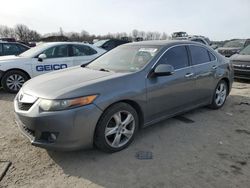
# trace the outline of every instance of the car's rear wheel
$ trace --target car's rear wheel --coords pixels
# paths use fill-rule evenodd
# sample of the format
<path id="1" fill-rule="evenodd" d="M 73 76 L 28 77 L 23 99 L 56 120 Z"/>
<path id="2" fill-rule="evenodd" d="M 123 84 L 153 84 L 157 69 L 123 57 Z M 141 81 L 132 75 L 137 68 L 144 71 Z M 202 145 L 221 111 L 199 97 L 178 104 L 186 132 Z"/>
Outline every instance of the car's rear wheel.
<path id="1" fill-rule="evenodd" d="M 117 103 L 108 108 L 103 114 L 100 119 L 96 127 L 94 143 L 95 143 L 96 147 L 106 152 L 116 152 L 121 150 L 127 147 L 133 140 L 136 133 L 138 129 L 139 123 L 139 121 L 137 113 L 133 107 L 126 103 Z"/>
<path id="2" fill-rule="evenodd" d="M 228 87 L 227 83 L 223 80 L 221 80 L 217 85 L 217 86 L 214 92 L 213 100 L 210 106 L 211 108 L 216 109 L 221 108 L 224 104 L 226 100 L 228 93 Z"/>
<path id="3" fill-rule="evenodd" d="M 17 70 L 14 70 L 6 72 L 2 78 L 1 83 L 4 90 L 11 93 L 17 93 L 26 81 L 28 80 L 28 76 L 26 74 L 21 71 Z"/>

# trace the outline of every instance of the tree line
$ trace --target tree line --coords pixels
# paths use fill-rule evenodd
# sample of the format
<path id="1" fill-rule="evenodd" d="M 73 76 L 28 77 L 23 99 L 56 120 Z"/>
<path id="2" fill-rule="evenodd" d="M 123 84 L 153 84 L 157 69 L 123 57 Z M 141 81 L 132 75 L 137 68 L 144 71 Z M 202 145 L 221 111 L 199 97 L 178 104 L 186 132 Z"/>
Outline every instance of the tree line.
<path id="1" fill-rule="evenodd" d="M 84 41 L 91 42 L 95 39 L 106 39 L 111 38 L 120 39 L 125 37 L 129 40 L 133 40 L 137 38 L 141 38 L 144 40 L 165 40 L 170 38 L 171 37 L 164 32 L 161 32 L 163 33 L 148 31 L 149 32 L 142 31 L 135 29 L 133 30 L 129 33 L 123 32 L 113 33 L 109 33 L 105 35 L 99 35 L 91 34 L 83 29 L 81 32 L 64 32 L 62 28 L 60 28 L 59 32 L 48 33 L 43 35 L 42 35 L 38 32 L 34 30 L 29 29 L 26 25 L 21 24 L 17 24 L 17 25 L 13 27 L 9 27 L 4 25 L 0 25 L 0 38 L 14 38 L 21 41 L 28 42 L 37 42 L 42 41 L 44 37 L 45 38 L 51 36 L 63 36 L 67 37 L 69 41 L 77 41 L 81 42 Z"/>

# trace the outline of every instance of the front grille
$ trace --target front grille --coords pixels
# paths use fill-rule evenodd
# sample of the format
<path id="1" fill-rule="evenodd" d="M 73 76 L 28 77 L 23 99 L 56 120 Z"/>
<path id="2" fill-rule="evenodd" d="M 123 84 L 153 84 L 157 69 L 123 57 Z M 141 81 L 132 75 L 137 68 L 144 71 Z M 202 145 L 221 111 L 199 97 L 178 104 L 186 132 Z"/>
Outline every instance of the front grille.
<path id="1" fill-rule="evenodd" d="M 237 63 L 233 63 L 233 67 L 236 69 L 245 70 L 250 70 L 250 64 L 249 63 L 239 62 L 235 62 Z"/>
<path id="2" fill-rule="evenodd" d="M 25 103 L 17 102 L 19 110 L 27 111 L 31 108 L 34 103 Z"/>

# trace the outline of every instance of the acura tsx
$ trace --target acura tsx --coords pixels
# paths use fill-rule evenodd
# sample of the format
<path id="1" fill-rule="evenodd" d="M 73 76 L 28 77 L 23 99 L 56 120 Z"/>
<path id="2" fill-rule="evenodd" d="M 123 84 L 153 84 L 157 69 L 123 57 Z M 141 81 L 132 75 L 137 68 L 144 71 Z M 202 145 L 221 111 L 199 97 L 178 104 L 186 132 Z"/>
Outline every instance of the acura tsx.
<path id="1" fill-rule="evenodd" d="M 223 106 L 231 89 L 233 78 L 233 70 L 229 61 L 209 47 L 195 42 L 187 41 L 145 41 L 122 45 L 94 60 L 90 64 L 71 68 L 50 73 L 36 77 L 26 82 L 14 100 L 14 105 L 17 123 L 22 133 L 28 137 L 33 145 L 48 149 L 63 150 L 74 150 L 94 146 L 106 152 L 114 152 L 122 150 L 132 142 L 139 129 L 198 107 L 207 106 L 217 109 Z"/>

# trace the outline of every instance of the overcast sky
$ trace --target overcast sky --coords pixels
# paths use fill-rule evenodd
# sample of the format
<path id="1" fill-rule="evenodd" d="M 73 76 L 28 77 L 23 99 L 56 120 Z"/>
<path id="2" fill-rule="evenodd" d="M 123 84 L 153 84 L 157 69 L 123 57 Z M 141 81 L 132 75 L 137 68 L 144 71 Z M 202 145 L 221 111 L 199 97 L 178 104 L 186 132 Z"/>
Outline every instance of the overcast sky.
<path id="1" fill-rule="evenodd" d="M 153 31 L 166 32 L 168 35 L 175 31 L 185 31 L 189 34 L 198 34 L 207 36 L 213 40 L 221 40 L 233 38 L 250 38 L 250 0 L 2 0 L 0 7 L 0 25 L 14 26 L 15 24 L 20 23 L 27 25 L 30 29 L 34 29 L 41 33 L 57 32 L 61 26 L 65 32 L 75 31 L 79 32 L 83 29 L 92 34 L 103 34 L 121 32 L 130 32 L 134 29 L 149 31 Z"/>

